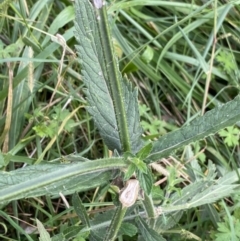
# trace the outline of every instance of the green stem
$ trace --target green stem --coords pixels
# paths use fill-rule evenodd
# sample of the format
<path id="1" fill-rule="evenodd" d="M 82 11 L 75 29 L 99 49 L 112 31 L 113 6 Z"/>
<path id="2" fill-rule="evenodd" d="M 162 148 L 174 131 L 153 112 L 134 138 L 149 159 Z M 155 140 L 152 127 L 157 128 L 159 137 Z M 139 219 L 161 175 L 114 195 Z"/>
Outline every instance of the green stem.
<path id="1" fill-rule="evenodd" d="M 143 205 L 146 211 L 149 221 L 149 226 L 153 228 L 155 224 L 155 219 L 156 217 L 154 205 L 152 200 L 151 193 L 150 195 L 144 194 L 144 196 Z"/>
<path id="2" fill-rule="evenodd" d="M 109 27 L 107 14 L 105 5 L 99 9 L 96 9 L 96 12 L 98 20 L 98 26 L 101 43 L 103 50 L 104 60 L 106 68 L 106 73 L 104 73 L 108 87 L 110 91 L 113 102 L 117 123 L 120 140 L 122 147 L 122 152 L 131 151 L 130 139 L 128 129 L 127 118 L 124 103 L 124 92 L 122 82 L 123 80 L 119 71 L 118 67 L 114 53 L 114 50 L 111 38 L 111 32 Z"/>
<path id="3" fill-rule="evenodd" d="M 119 229 L 122 223 L 124 217 L 127 210 L 127 207 L 122 207 L 122 205 L 119 205 L 117 208 L 112 220 L 111 225 L 110 223 L 109 229 L 105 237 L 104 241 L 114 241 L 117 236 Z"/>

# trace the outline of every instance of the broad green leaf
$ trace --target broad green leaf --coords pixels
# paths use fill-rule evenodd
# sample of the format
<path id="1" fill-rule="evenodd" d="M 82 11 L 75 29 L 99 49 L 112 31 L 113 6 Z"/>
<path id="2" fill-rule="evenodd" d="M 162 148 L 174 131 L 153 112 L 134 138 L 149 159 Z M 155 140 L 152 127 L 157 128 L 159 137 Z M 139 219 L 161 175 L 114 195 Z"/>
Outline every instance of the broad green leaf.
<path id="1" fill-rule="evenodd" d="M 119 231 L 119 235 L 126 235 L 132 237 L 137 234 L 138 230 L 136 226 L 128 222 L 123 222 L 121 226 Z"/>
<path id="2" fill-rule="evenodd" d="M 36 218 L 37 226 L 40 236 L 39 239 L 39 241 L 52 241 L 52 240 L 49 234 L 46 230 L 41 222 L 37 219 Z"/>
<path id="3" fill-rule="evenodd" d="M 153 149 L 151 153 L 148 158 L 148 162 L 152 162 L 157 160 L 163 157 L 169 156 L 173 151 L 188 144 L 193 142 L 204 138 L 215 133 L 220 130 L 226 127 L 234 124 L 240 120 L 240 94 L 235 99 L 217 107 L 212 110 L 207 112 L 204 116 L 199 117 L 194 120 L 189 124 L 175 131 L 169 133 L 164 136 L 157 141 L 153 143 Z"/>
<path id="4" fill-rule="evenodd" d="M 239 240 L 240 236 L 240 221 L 233 216 L 228 217 L 224 217 L 224 222 L 218 223 L 218 231 L 215 235 L 216 241 L 234 240 Z M 231 221 L 233 224 L 233 226 L 231 229 Z M 234 231 L 234 233 L 232 229 L 233 227 Z"/>
<path id="5" fill-rule="evenodd" d="M 140 172 L 147 173 L 147 171 L 148 167 L 147 167 L 146 163 L 142 162 L 144 161 L 136 157 L 135 157 L 131 159 L 131 162 L 134 163 L 137 168 Z"/>
<path id="6" fill-rule="evenodd" d="M 137 98 L 137 90 L 132 87 L 131 83 L 121 77 L 113 51 L 108 24 L 105 7 L 95 10 L 88 0 L 78 0 L 76 3 L 76 20 L 75 24 L 76 30 L 76 37 L 79 44 L 77 48 L 81 60 L 83 80 L 87 88 L 86 93 L 89 104 L 88 111 L 92 115 L 96 125 L 98 128 L 102 137 L 108 148 L 112 150 L 116 149 L 120 153 L 123 151 L 131 151 L 135 153 L 142 147 L 141 138 L 142 130 L 139 123 L 139 118 Z"/>
<path id="7" fill-rule="evenodd" d="M 59 191 L 66 195 L 93 188 L 108 182 L 111 177 L 111 170 L 126 167 L 126 165 L 123 158 L 108 158 L 91 161 L 81 157 L 79 157 L 79 162 L 64 164 L 44 164 L 34 165 L 8 172 L 0 171 L 0 204 L 4 204 L 12 200 L 44 195 L 50 195 L 54 197 L 59 196 Z"/>
<path id="8" fill-rule="evenodd" d="M 138 171 L 137 174 L 137 179 L 139 180 L 140 186 L 148 196 L 151 192 L 153 184 L 152 175 L 149 169 L 147 169 L 147 173 L 145 173 Z"/>
<path id="9" fill-rule="evenodd" d="M 140 231 L 142 235 L 144 240 L 147 241 L 165 241 L 165 239 L 158 233 L 154 230 L 150 228 L 146 222 L 140 217 L 138 218 L 137 218 L 139 230 Z"/>
<path id="10" fill-rule="evenodd" d="M 96 125 L 98 128 L 107 146 L 111 149 L 115 149 L 121 152 L 121 147 L 117 124 L 113 106 L 113 102 L 104 76 L 105 68 L 101 66 L 103 59 L 103 54 L 101 50 L 101 43 L 97 25 L 95 12 L 88 0 L 84 0 L 82 1 L 76 1 L 76 21 L 75 25 L 76 29 L 76 38 L 79 43 L 77 47 L 81 61 L 83 79 L 87 88 L 86 93 L 89 104 L 88 110 L 93 117 Z"/>

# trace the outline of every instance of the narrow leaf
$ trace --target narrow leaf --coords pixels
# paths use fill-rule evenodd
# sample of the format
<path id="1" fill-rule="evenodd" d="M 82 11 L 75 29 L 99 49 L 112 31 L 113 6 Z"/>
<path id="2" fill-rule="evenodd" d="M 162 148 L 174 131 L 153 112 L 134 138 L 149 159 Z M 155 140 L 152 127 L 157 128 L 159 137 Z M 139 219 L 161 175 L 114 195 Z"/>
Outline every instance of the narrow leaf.
<path id="1" fill-rule="evenodd" d="M 192 50 L 196 57 L 199 62 L 199 63 L 205 74 L 209 71 L 210 67 L 207 63 L 204 58 L 200 53 L 198 50 L 188 37 L 186 33 L 184 32 L 180 26 L 178 27 L 180 31 L 185 39 L 189 46 Z"/>
<path id="2" fill-rule="evenodd" d="M 109 170 L 126 167 L 126 165 L 123 158 L 109 158 L 92 161 L 79 157 L 83 162 L 64 164 L 42 164 L 30 166 L 9 172 L 0 171 L 0 205 L 10 201 L 29 197 L 45 195 L 59 196 L 59 191 L 66 195 L 85 190 L 91 189 L 109 181 L 111 177 L 111 173 Z"/>
<path id="3" fill-rule="evenodd" d="M 90 227 L 89 217 L 88 216 L 86 210 L 83 205 L 82 202 L 77 193 L 74 193 L 72 199 L 73 206 L 76 213 L 82 222 L 82 223 L 88 227 Z"/>
<path id="4" fill-rule="evenodd" d="M 235 184 L 232 184 L 232 181 L 237 181 L 237 175 L 235 171 L 235 174 L 231 172 L 232 180 L 222 178 L 218 180 L 212 181 L 199 181 L 189 185 L 182 189 L 181 195 L 178 193 L 173 194 L 171 197 L 172 204 L 167 206 L 162 206 L 157 209 L 159 214 L 163 213 L 167 213 L 191 208 L 200 206 L 205 204 L 209 204 L 226 197 L 231 196 L 231 195 L 239 185 Z M 225 184 L 222 181 L 222 179 L 228 180 L 229 182 Z M 232 177 L 235 176 L 235 178 Z"/>
<path id="5" fill-rule="evenodd" d="M 169 156 L 173 151 L 188 144 L 193 142 L 204 138 L 215 133 L 220 130 L 226 127 L 234 124 L 240 120 L 240 94 L 234 100 L 230 101 L 225 104 L 219 106 L 212 110 L 207 112 L 204 116 L 199 117 L 194 120 L 189 124 L 175 131 L 169 133 L 164 136 L 157 141 L 153 143 L 153 149 L 151 153 L 148 158 L 148 162 L 152 162 L 157 160 L 163 157 Z"/>

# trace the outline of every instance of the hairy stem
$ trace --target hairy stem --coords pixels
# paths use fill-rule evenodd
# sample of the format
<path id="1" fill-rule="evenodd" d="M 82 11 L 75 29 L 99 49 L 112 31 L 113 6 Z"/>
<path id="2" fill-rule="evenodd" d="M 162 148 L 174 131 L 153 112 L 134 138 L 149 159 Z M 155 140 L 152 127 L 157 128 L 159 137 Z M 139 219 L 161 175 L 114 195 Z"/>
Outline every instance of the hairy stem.
<path id="1" fill-rule="evenodd" d="M 122 207 L 122 205 L 119 205 L 117 208 L 112 220 L 111 225 L 110 223 L 109 229 L 105 237 L 104 241 L 114 241 L 117 236 L 118 232 L 124 217 L 127 210 L 127 207 Z"/>

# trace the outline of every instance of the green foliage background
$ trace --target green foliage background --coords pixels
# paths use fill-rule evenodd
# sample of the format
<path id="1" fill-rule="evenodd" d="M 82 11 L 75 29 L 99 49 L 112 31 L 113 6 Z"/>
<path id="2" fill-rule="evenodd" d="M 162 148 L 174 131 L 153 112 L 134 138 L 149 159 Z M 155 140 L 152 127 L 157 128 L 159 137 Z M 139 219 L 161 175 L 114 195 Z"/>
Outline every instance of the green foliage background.
<path id="1" fill-rule="evenodd" d="M 233 241 L 239 239 L 239 197 L 237 184 L 231 184 L 239 181 L 239 123 L 216 133 L 219 129 L 236 123 L 239 119 L 239 101 L 236 97 L 239 92 L 239 54 L 240 36 L 238 27 L 240 12 L 239 1 L 170 1 L 140 0 L 122 1 L 108 1 L 107 7 L 114 46 L 121 73 L 133 87 L 137 86 L 140 118 L 144 134 L 143 139 L 154 141 L 160 138 L 153 146 L 153 151 L 147 159 L 148 163 L 155 161 L 151 165 L 155 187 L 152 194 L 154 204 L 162 208 L 154 233 L 142 218 L 138 217 L 138 230 L 144 230 L 142 235 L 157 240 L 157 232 L 172 240 L 225 240 L 231 237 Z M 53 240 L 83 240 L 89 238 L 89 230 L 79 232 L 83 227 L 72 205 L 76 206 L 68 194 L 79 191 L 86 214 L 95 218 L 89 226 L 98 230 L 99 219 L 106 221 L 107 225 L 116 196 L 109 184 L 117 174 L 111 169 L 126 167 L 122 157 L 113 157 L 105 145 L 93 120 L 87 111 L 86 93 L 81 74 L 84 63 L 79 61 L 76 51 L 76 36 L 74 24 L 75 8 L 71 0 L 46 1 L 0 0 L 0 110 L 1 114 L 0 125 L 1 132 L 0 139 L 1 148 L 0 163 L 1 170 L 0 193 L 1 207 L 0 218 L 1 230 L 0 237 L 4 240 L 38 240 L 38 235 L 33 233 L 34 227 L 46 234 L 45 227 Z M 135 227 L 128 224 L 131 230 L 120 229 L 120 240 L 142 240 Z M 188 126 L 190 122 L 204 128 L 201 136 L 197 136 L 192 127 Z M 207 116 L 196 121 L 196 117 L 215 108 L 214 118 Z M 29 188 L 22 192 L 22 187 L 27 184 Z M 176 152 L 173 142 L 180 147 Z M 182 137 L 183 130 L 190 135 Z M 206 188 L 205 194 L 202 189 L 203 184 Z M 46 193 L 46 186 L 48 195 L 38 197 Z M 227 199 L 218 199 L 222 195 Z M 105 212 L 105 217 L 98 214 Z M 59 195 L 60 190 L 65 196 Z M 31 165 L 41 163 L 46 165 Z M 36 217 L 40 222 L 36 223 Z"/>

